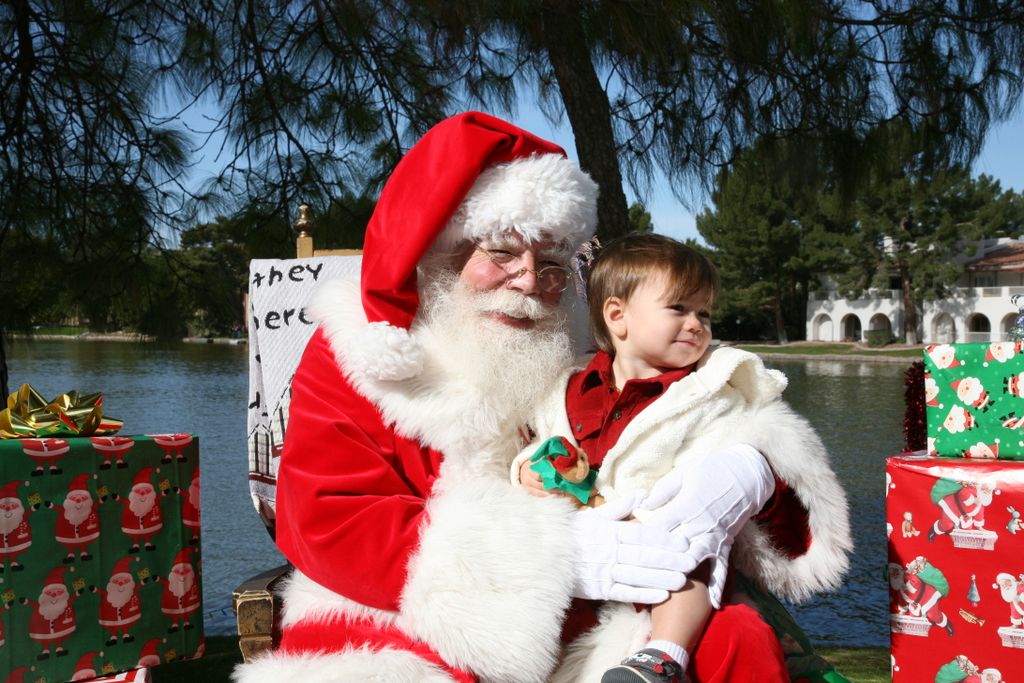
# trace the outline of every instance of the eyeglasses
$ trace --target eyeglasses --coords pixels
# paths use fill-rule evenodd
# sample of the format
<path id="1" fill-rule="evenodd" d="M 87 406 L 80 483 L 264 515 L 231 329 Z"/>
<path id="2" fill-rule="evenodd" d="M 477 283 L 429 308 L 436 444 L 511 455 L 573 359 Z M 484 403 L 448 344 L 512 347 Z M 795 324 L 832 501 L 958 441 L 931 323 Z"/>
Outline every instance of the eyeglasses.
<path id="1" fill-rule="evenodd" d="M 568 286 L 569 280 L 573 273 L 570 268 L 552 265 L 545 266 L 539 270 L 518 266 L 521 259 L 521 254 L 516 254 L 505 250 L 489 249 L 477 245 L 477 249 L 485 255 L 493 264 L 499 268 L 508 276 L 508 280 L 515 280 L 529 272 L 535 273 L 538 289 L 544 293 L 552 294 L 563 292 Z"/>

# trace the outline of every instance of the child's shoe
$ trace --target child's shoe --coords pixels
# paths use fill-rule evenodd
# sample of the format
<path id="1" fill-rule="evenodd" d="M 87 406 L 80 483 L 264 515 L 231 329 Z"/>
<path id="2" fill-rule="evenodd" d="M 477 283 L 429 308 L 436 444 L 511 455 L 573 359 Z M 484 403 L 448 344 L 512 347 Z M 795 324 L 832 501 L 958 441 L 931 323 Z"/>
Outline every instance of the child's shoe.
<path id="1" fill-rule="evenodd" d="M 605 672 L 600 683 L 687 683 L 686 677 L 679 664 L 667 654 L 658 649 L 648 648 L 635 653 L 626 658 L 618 665 Z"/>

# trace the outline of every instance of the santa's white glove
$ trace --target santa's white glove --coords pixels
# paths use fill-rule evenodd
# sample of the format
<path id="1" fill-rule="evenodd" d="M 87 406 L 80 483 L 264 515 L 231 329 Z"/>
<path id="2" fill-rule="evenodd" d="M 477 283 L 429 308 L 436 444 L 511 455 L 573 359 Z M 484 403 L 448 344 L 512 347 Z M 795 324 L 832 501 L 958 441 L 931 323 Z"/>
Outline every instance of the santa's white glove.
<path id="1" fill-rule="evenodd" d="M 712 606 L 719 608 L 728 570 L 728 559 L 734 539 L 744 524 L 764 506 L 774 491 L 774 476 L 765 458 L 754 448 L 745 444 L 737 444 L 676 467 L 656 483 L 636 513 L 646 527 L 667 531 L 688 540 L 687 559 L 680 567 L 688 574 L 705 560 L 711 559 L 711 571 L 708 587 Z"/>
<path id="2" fill-rule="evenodd" d="M 686 581 L 685 572 L 680 569 L 686 562 L 687 539 L 663 529 L 621 520 L 632 512 L 642 498 L 641 493 L 593 508 L 587 508 L 573 513 L 573 532 L 576 544 L 574 597 L 651 604 L 659 603 L 667 599 L 669 592 L 681 589 Z"/>

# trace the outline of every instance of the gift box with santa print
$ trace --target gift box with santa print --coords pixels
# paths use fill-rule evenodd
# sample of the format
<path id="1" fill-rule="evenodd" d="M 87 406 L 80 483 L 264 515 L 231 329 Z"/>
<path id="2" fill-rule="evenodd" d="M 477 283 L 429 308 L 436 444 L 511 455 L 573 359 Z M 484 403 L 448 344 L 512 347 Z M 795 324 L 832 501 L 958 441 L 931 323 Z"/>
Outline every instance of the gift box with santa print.
<path id="1" fill-rule="evenodd" d="M 987 459 L 1009 459 L 1024 460 L 1024 343 L 1018 342 L 935 344 L 927 346 L 924 353 L 925 375 L 925 396 L 928 452 L 933 455 Z"/>
<path id="2" fill-rule="evenodd" d="M 87 680 L 201 654 L 203 637 L 200 584 L 201 558 L 199 539 L 199 440 L 192 434 L 157 434 L 144 436 L 115 436 L 0 439 L 0 546 L 0 680 L 54 681 Z"/>
<path id="3" fill-rule="evenodd" d="M 889 614 L 894 682 L 955 681 L 998 683 L 1007 676 L 1024 671 L 1024 528 L 1018 510 L 1024 510 L 1024 462 L 939 458 L 920 453 L 887 458 L 886 493 L 890 600 Z"/>

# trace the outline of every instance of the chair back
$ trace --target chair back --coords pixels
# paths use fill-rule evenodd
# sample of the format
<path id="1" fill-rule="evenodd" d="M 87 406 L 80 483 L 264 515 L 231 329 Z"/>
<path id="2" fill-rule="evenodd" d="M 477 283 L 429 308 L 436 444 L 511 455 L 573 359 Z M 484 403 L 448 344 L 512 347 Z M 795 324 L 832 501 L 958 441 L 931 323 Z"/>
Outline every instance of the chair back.
<path id="1" fill-rule="evenodd" d="M 248 460 L 250 491 L 253 503 L 273 538 L 275 530 L 276 478 L 290 404 L 291 384 L 297 365 L 316 326 L 306 313 L 304 308 L 319 285 L 330 280 L 359 274 L 361 262 L 360 255 L 330 256 L 289 259 L 263 259 L 250 261 L 248 308 L 249 366 L 248 431 Z"/>

